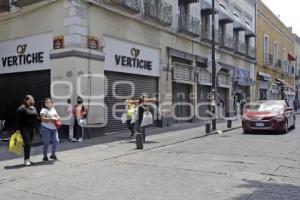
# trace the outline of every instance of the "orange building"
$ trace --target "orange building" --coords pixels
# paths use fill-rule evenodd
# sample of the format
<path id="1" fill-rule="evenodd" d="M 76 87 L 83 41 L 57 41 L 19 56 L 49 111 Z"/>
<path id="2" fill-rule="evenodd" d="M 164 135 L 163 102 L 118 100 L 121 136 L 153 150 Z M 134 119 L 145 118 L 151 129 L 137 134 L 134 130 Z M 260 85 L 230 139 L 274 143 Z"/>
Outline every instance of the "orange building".
<path id="1" fill-rule="evenodd" d="M 287 99 L 291 106 L 295 97 L 294 84 L 295 80 L 294 53 L 294 37 L 291 29 L 285 26 L 282 22 L 265 4 L 258 0 L 257 5 L 257 21 L 256 25 L 257 29 L 257 66 L 256 93 L 257 99 Z"/>

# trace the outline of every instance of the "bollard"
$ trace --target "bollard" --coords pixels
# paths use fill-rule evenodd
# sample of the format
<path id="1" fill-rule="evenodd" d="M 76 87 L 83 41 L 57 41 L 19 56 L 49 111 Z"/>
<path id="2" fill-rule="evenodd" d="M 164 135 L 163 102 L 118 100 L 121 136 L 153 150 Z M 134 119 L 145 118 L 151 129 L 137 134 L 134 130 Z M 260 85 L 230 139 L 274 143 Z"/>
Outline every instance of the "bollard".
<path id="1" fill-rule="evenodd" d="M 206 133 L 210 133 L 211 131 L 211 124 L 210 123 L 206 123 L 205 128 L 206 126 Z"/>
<path id="2" fill-rule="evenodd" d="M 141 133 L 137 133 L 136 136 L 136 148 L 139 149 L 143 149 L 143 134 Z"/>
<path id="3" fill-rule="evenodd" d="M 227 120 L 227 128 L 232 128 L 232 120 Z"/>

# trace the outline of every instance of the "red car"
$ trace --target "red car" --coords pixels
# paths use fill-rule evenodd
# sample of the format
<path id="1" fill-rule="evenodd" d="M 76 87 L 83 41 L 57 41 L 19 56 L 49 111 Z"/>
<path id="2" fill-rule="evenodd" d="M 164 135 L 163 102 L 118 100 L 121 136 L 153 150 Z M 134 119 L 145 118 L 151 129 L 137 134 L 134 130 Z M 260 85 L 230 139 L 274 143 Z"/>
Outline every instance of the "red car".
<path id="1" fill-rule="evenodd" d="M 257 131 L 265 131 L 274 132 L 287 133 L 291 127 L 291 130 L 295 128 L 296 117 L 295 116 L 294 109 L 288 106 L 286 102 L 282 100 L 267 100 L 265 101 L 259 101 L 249 104 L 245 109 L 242 121 L 242 127 L 245 133 L 251 133 Z"/>

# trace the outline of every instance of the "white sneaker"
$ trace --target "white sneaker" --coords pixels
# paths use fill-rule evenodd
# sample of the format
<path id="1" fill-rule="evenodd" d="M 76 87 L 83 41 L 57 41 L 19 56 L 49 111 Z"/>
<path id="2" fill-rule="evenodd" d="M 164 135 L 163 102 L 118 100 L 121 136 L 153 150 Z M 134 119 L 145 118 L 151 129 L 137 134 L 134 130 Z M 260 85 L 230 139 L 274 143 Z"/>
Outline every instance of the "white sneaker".
<path id="1" fill-rule="evenodd" d="M 30 160 L 28 159 L 27 158 L 24 162 L 25 167 L 26 166 L 30 166 L 31 164 Z"/>
<path id="2" fill-rule="evenodd" d="M 83 138 L 79 138 L 78 141 L 78 142 L 82 142 L 83 140 Z"/>
<path id="3" fill-rule="evenodd" d="M 70 141 L 73 142 L 78 142 L 76 138 L 74 138 Z"/>

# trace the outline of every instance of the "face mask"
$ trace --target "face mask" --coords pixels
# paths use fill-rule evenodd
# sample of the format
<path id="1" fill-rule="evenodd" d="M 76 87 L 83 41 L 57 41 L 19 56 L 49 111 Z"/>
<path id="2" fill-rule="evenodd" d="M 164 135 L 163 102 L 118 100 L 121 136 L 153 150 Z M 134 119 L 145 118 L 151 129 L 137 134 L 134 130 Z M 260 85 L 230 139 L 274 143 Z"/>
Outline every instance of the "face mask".
<path id="1" fill-rule="evenodd" d="M 80 99 L 78 100 L 77 101 L 78 104 L 80 104 L 84 102 Z"/>
<path id="2" fill-rule="evenodd" d="M 34 106 L 35 102 L 34 101 L 30 101 L 29 104 L 29 106 Z"/>

